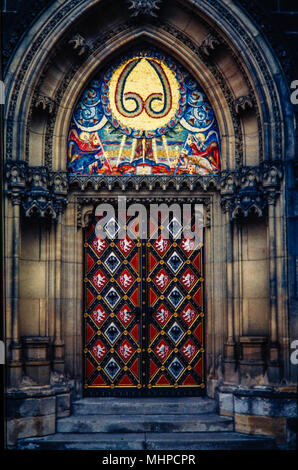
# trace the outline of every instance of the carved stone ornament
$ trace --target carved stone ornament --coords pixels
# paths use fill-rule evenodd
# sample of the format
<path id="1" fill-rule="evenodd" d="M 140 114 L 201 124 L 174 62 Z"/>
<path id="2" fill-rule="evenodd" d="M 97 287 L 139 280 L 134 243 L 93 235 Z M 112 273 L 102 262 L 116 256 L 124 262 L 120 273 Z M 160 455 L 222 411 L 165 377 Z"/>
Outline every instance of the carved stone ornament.
<path id="1" fill-rule="evenodd" d="M 131 10 L 131 16 L 134 17 L 140 16 L 142 15 L 154 17 L 157 17 L 156 11 L 160 9 L 159 5 L 161 2 L 161 0 L 127 0 L 127 1 L 129 5 L 129 10 Z"/>
<path id="2" fill-rule="evenodd" d="M 52 114 L 54 110 L 54 104 L 55 104 L 52 99 L 46 96 L 41 94 L 37 94 L 35 99 L 35 103 L 34 103 L 36 108 L 40 107 L 45 111 L 46 111 L 50 114 Z"/>
<path id="3" fill-rule="evenodd" d="M 252 109 L 254 105 L 252 97 L 250 95 L 247 95 L 236 98 L 234 101 L 234 108 L 236 113 L 238 114 L 243 111 L 245 111 L 248 109 Z"/>
<path id="4" fill-rule="evenodd" d="M 25 217 L 30 217 L 34 216 L 56 220 L 59 213 L 63 211 L 67 203 L 67 195 L 68 185 L 66 175 L 58 172 L 49 172 L 48 168 L 43 166 L 37 167 L 29 167 L 26 162 L 18 161 L 8 161 L 6 164 L 6 181 L 7 187 L 6 192 L 13 202 L 17 198 L 23 208 Z"/>
<path id="5" fill-rule="evenodd" d="M 175 190 L 197 191 L 219 193 L 221 197 L 221 205 L 224 212 L 229 212 L 231 219 L 244 218 L 252 216 L 262 217 L 266 207 L 278 198 L 283 172 L 281 163 L 276 161 L 267 162 L 255 167 L 244 167 L 234 170 L 225 170 L 220 173 L 207 175 L 188 175 L 170 176 L 164 175 L 148 176 L 144 175 L 134 176 L 128 175 L 124 176 L 84 175 L 69 174 L 63 171 L 56 172 L 50 171 L 45 166 L 31 167 L 24 161 L 10 161 L 6 163 L 5 173 L 6 179 L 6 193 L 12 198 L 20 198 L 26 217 L 36 214 L 42 217 L 49 216 L 53 219 L 57 218 L 58 213 L 63 211 L 67 203 L 68 194 L 73 191 L 83 198 L 86 191 L 94 191 L 98 194 L 101 190 L 108 191 L 146 190 L 153 191 L 160 191 Z M 102 197 L 99 193 L 96 197 L 103 201 Z M 91 203 L 93 196 L 86 202 Z"/>
<path id="6" fill-rule="evenodd" d="M 203 41 L 200 46 L 200 49 L 203 54 L 207 56 L 209 56 L 211 51 L 213 51 L 217 45 L 221 44 L 220 43 L 219 39 L 214 36 L 213 34 L 209 33 Z"/>
<path id="7" fill-rule="evenodd" d="M 224 212 L 229 212 L 230 216 L 232 220 L 254 216 L 258 218 L 264 216 L 265 210 L 269 204 L 275 204 L 279 194 L 280 183 L 283 175 L 280 162 L 265 162 L 259 167 L 254 167 L 242 168 L 239 172 L 232 174 L 230 172 L 222 179 L 221 186 L 221 205 Z"/>
<path id="8" fill-rule="evenodd" d="M 266 195 L 262 191 L 257 191 L 252 193 L 240 192 L 237 193 L 233 196 L 227 196 L 222 198 L 221 203 L 224 212 L 229 212 L 232 220 L 242 218 L 246 218 L 250 216 L 254 216 L 258 218 L 264 216 L 264 211 L 267 206 Z"/>
<path id="9" fill-rule="evenodd" d="M 72 47 L 78 54 L 80 56 L 87 52 L 87 51 L 92 49 L 92 43 L 84 38 L 83 36 L 78 33 L 77 33 L 67 42 L 72 45 Z"/>

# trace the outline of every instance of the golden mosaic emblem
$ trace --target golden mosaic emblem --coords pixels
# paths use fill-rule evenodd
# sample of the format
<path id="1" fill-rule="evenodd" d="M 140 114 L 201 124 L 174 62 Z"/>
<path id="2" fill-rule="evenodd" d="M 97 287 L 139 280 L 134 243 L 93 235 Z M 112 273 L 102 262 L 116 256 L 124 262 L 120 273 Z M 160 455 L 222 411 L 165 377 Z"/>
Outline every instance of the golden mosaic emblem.
<path id="1" fill-rule="evenodd" d="M 140 56 L 129 59 L 118 67 L 113 73 L 109 83 L 109 91 L 108 96 L 113 116 L 125 127 L 131 127 L 137 130 L 153 131 L 168 124 L 174 118 L 179 108 L 180 92 L 180 87 L 174 72 L 163 62 L 157 58 L 144 57 Z"/>

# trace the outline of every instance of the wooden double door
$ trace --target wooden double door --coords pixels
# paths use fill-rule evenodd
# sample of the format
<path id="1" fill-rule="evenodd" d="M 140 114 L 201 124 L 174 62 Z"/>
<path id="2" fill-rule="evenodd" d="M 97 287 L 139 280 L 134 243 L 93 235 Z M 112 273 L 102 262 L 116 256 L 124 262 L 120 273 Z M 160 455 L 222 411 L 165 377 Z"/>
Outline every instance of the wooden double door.
<path id="1" fill-rule="evenodd" d="M 85 233 L 84 254 L 85 272 L 84 293 L 84 396 L 145 396 L 200 395 L 204 393 L 205 384 L 204 371 L 204 331 L 202 254 L 204 248 L 194 249 L 192 238 L 184 237 L 176 219 L 171 220 L 169 226 L 169 235 L 166 239 L 161 232 L 162 225 L 156 224 L 147 239 L 129 237 L 128 232 L 119 239 L 120 228 L 128 228 L 129 218 L 121 220 L 120 216 L 111 218 L 104 226 L 105 238 L 95 235 L 96 218 Z"/>

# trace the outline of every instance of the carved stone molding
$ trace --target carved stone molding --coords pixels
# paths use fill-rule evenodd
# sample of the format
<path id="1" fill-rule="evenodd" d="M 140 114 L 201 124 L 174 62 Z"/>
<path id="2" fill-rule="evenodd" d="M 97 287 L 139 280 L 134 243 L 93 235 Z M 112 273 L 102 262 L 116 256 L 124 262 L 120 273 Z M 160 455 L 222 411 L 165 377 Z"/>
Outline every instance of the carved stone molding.
<path id="1" fill-rule="evenodd" d="M 247 218 L 250 216 L 254 216 L 258 218 L 263 217 L 266 206 L 267 207 L 265 194 L 260 191 L 257 191 L 253 193 L 239 192 L 232 196 L 226 196 L 222 197 L 221 204 L 223 211 L 229 213 L 232 220 L 243 218 Z"/>
<path id="2" fill-rule="evenodd" d="M 272 112 L 275 125 L 275 134 L 274 153 L 278 159 L 282 159 L 282 122 L 280 108 L 275 104 L 278 102 L 278 98 L 275 85 L 271 73 L 271 66 L 265 60 L 263 55 L 248 32 L 243 24 L 236 20 L 230 8 L 222 2 L 218 0 L 212 0 L 212 5 L 216 10 L 217 14 L 223 19 L 233 26 L 239 37 L 244 42 L 246 47 L 254 57 L 260 71 L 261 71 L 272 105 Z M 195 3 L 199 4 L 202 0 L 194 0 Z"/>
<path id="3" fill-rule="evenodd" d="M 262 166 L 262 168 L 263 186 L 268 189 L 275 189 L 280 187 L 280 183 L 282 179 L 283 175 L 282 167 L 278 164 L 274 164 L 274 162 L 264 162 Z"/>
<path id="4" fill-rule="evenodd" d="M 5 179 L 7 183 L 7 187 L 9 191 L 20 192 L 25 188 L 26 182 L 27 170 L 28 166 L 26 162 L 20 161 L 10 161 L 6 163 L 5 171 L 4 176 L 5 174 Z"/>
<path id="5" fill-rule="evenodd" d="M 11 198 L 13 203 L 17 197 L 23 208 L 25 217 L 32 217 L 32 216 L 56 220 L 59 213 L 63 211 L 67 203 L 67 198 L 68 184 L 66 174 L 50 172 L 47 167 L 29 167 L 26 162 L 18 161 L 14 162 L 10 161 L 6 163 L 6 194 Z"/>
<path id="6" fill-rule="evenodd" d="M 121 24 L 116 25 L 113 29 L 106 31 L 98 36 L 93 42 L 87 40 L 77 33 L 77 35 L 83 39 L 77 38 L 78 44 L 78 49 L 80 52 L 80 47 L 79 42 L 84 40 L 86 44 L 85 50 L 81 54 L 78 54 L 79 59 L 77 63 L 73 65 L 69 71 L 66 74 L 56 90 L 53 98 L 56 103 L 61 103 L 64 95 L 74 76 L 81 66 L 84 60 L 88 61 L 89 56 L 96 50 L 106 44 L 110 39 L 119 34 L 132 28 L 130 22 Z M 58 106 L 56 106 L 53 113 L 49 116 L 46 129 L 45 142 L 45 153 L 44 160 L 46 165 L 52 168 L 52 149 L 54 129 L 58 110 Z M 26 159 L 29 160 L 29 132 L 27 138 Z M 66 40 L 66 44 L 68 44 L 76 37 L 74 36 Z"/>
<path id="7" fill-rule="evenodd" d="M 90 189 L 97 191 L 106 189 L 109 191 L 115 190 L 117 188 L 123 191 L 129 190 L 130 189 L 138 191 L 145 189 L 151 191 L 157 190 L 166 191 L 170 189 L 173 189 L 177 191 L 184 189 L 188 191 L 200 190 L 207 191 L 218 187 L 218 175 L 197 176 L 182 175 L 176 176 L 169 176 L 159 175 L 153 176 L 129 175 L 125 176 L 83 175 L 69 174 L 68 177 L 70 187 L 74 189 L 78 188 L 81 192 Z"/>
<path id="8" fill-rule="evenodd" d="M 132 201 L 144 201 L 144 197 L 158 199 L 164 202 L 178 200 L 179 196 L 169 196 L 168 191 L 180 191 L 184 190 L 190 193 L 186 200 L 191 201 L 201 198 L 208 206 L 211 202 L 211 194 L 218 193 L 221 198 L 221 205 L 224 212 L 229 212 L 232 219 L 254 216 L 261 217 L 268 205 L 277 200 L 283 176 L 283 170 L 280 162 L 266 162 L 256 167 L 244 167 L 234 170 L 226 170 L 212 175 L 181 175 L 175 176 L 159 175 L 151 176 L 145 175 L 139 176 L 128 175 L 124 176 L 88 175 L 67 174 L 66 172 L 50 172 L 47 167 L 29 167 L 27 163 L 22 161 L 9 161 L 6 165 L 6 193 L 11 197 L 20 196 L 26 217 L 36 214 L 42 217 L 48 215 L 55 220 L 58 213 L 62 211 L 67 203 L 67 198 L 70 193 L 75 193 L 83 205 L 89 204 L 95 200 L 103 202 L 107 199 L 111 201 L 112 196 L 104 196 L 101 191 L 125 192 L 129 190 L 134 191 L 160 191 L 161 196 L 155 197 L 150 195 L 133 197 Z M 210 194 L 195 196 L 194 191 Z M 181 201 L 185 200 L 185 196 L 181 196 Z M 92 196 L 87 195 L 91 190 Z"/>
<path id="9" fill-rule="evenodd" d="M 52 114 L 53 113 L 55 104 L 53 100 L 50 98 L 46 96 L 41 94 L 37 94 L 35 98 L 34 106 L 37 108 L 40 107 L 45 111 L 46 111 L 50 114 Z"/>
<path id="10" fill-rule="evenodd" d="M 237 166 L 241 165 L 243 156 L 243 140 L 242 136 L 241 123 L 238 115 L 235 111 L 233 96 L 225 78 L 217 67 L 214 66 L 208 59 L 205 49 L 211 50 L 215 45 L 220 43 L 220 39 L 213 32 L 209 33 L 205 39 L 206 43 L 197 46 L 184 33 L 173 26 L 166 23 L 158 22 L 158 27 L 162 29 L 175 37 L 199 57 L 210 70 L 220 87 L 227 101 L 232 118 L 234 130 L 236 150 L 235 153 Z M 69 39 L 67 43 L 72 42 L 78 49 L 86 43 L 89 46 L 81 53 L 82 60 L 88 60 L 89 55 L 109 41 L 112 38 L 125 31 L 129 31 L 133 27 L 131 21 L 118 25 L 115 29 L 106 31 L 91 43 L 78 34 Z M 47 124 L 45 143 L 45 164 L 52 167 L 52 146 L 54 127 L 59 106 L 55 106 L 54 111 L 49 116 Z M 81 65 L 80 63 L 73 65 L 70 72 L 66 75 L 57 89 L 53 98 L 54 103 L 60 103 L 67 88 L 75 74 Z M 29 158 L 29 147 L 28 143 L 29 135 L 27 131 L 26 157 Z M 260 149 L 262 146 L 262 142 L 260 142 Z"/>
<path id="11" fill-rule="evenodd" d="M 78 54 L 80 56 L 84 54 L 89 50 L 92 50 L 93 48 L 91 41 L 86 40 L 83 36 L 78 33 L 77 33 L 67 42 L 72 45 L 72 47 Z"/>
<path id="12" fill-rule="evenodd" d="M 157 17 L 157 13 L 160 8 L 159 4 L 160 4 L 162 0 L 127 0 L 129 11 L 130 9 L 131 17 L 144 16 Z"/>
<path id="13" fill-rule="evenodd" d="M 223 172 L 221 184 L 221 205 L 224 212 L 228 212 L 232 220 L 254 216 L 259 218 L 265 215 L 265 211 L 272 200 L 276 201 L 280 194 L 279 190 L 283 174 L 282 168 L 280 162 L 266 162 L 258 167 L 243 167 L 240 171 L 234 172 Z"/>
<path id="14" fill-rule="evenodd" d="M 243 95 L 245 96 L 241 96 L 235 99 L 233 103 L 235 111 L 238 114 L 247 110 L 247 109 L 251 109 L 254 107 L 254 103 L 253 98 L 249 95 Z"/>
<path id="15" fill-rule="evenodd" d="M 226 22 L 231 25 L 236 34 L 240 37 L 246 47 L 254 57 L 261 74 L 262 74 L 262 82 L 266 83 L 266 87 L 271 103 L 274 103 L 272 107 L 272 122 L 275 122 L 275 136 L 273 144 L 274 151 L 278 158 L 282 158 L 282 153 L 283 135 L 281 113 L 278 105 L 275 105 L 278 101 L 276 94 L 276 87 L 270 70 L 270 66 L 264 59 L 262 54 L 247 30 L 243 26 L 230 9 L 226 7 L 223 3 L 216 0 L 212 0 L 212 7 L 219 16 Z M 13 124 L 19 119 L 14 115 L 18 112 L 17 103 L 21 85 L 26 74 L 34 60 L 44 41 L 48 39 L 63 17 L 67 16 L 78 7 L 82 0 L 71 0 L 64 3 L 55 13 L 41 30 L 40 34 L 36 37 L 24 55 L 24 59 L 19 69 L 12 92 L 8 108 L 7 121 L 7 146 L 6 153 L 9 158 L 13 158 Z M 193 0 L 194 5 L 196 3 L 201 7 L 204 2 L 201 3 L 200 0 Z M 238 131 L 234 134 L 238 137 Z M 238 159 L 240 154 L 236 152 Z M 47 158 L 50 159 L 50 153 Z M 240 159 L 238 164 L 241 165 Z M 241 141 L 239 145 L 241 148 Z"/>
<path id="16" fill-rule="evenodd" d="M 200 46 L 195 45 L 183 32 L 168 24 L 159 22 L 157 26 L 175 37 L 198 56 L 211 71 L 223 92 L 229 107 L 233 123 L 236 149 L 235 154 L 236 164 L 240 167 L 243 157 L 243 141 L 239 111 L 241 105 L 245 107 L 252 105 L 258 113 L 255 96 L 251 95 L 234 100 L 232 93 L 224 77 L 218 68 L 211 63 L 207 57 L 207 52 L 214 48 L 221 41 L 215 33 L 210 32 Z M 88 56 L 116 35 L 132 28 L 131 22 L 117 26 L 116 30 L 107 31 L 94 41 L 91 46 L 87 40 L 78 34 L 69 39 L 67 43 L 72 43 L 80 52 L 83 59 L 88 60 Z M 49 117 L 46 130 L 45 147 L 45 164 L 52 167 L 52 145 L 54 128 L 58 109 L 56 105 L 53 112 Z M 77 63 L 64 78 L 56 91 L 53 101 L 56 103 L 60 103 L 66 90 L 74 75 L 81 65 Z M 259 126 L 259 148 L 263 148 L 261 127 L 259 118 L 258 122 Z M 28 140 L 29 138 L 29 133 L 27 136 L 27 153 L 29 150 Z M 82 51 L 79 47 L 85 47 Z M 240 102 L 243 98 L 244 102 Z"/>
<path id="17" fill-rule="evenodd" d="M 213 51 L 216 47 L 216 46 L 220 44 L 220 42 L 218 38 L 213 35 L 214 34 L 209 33 L 203 41 L 200 46 L 200 49 L 204 55 L 209 56 L 211 51 Z"/>

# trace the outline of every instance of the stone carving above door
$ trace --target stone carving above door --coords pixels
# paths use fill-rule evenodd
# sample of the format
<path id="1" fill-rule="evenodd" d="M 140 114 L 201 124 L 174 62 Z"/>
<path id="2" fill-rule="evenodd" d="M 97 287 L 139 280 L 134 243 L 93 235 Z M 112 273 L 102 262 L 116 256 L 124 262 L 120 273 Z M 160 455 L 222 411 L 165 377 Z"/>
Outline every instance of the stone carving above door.
<path id="1" fill-rule="evenodd" d="M 264 215 L 266 207 L 278 198 L 283 177 L 283 168 L 281 162 L 276 161 L 264 163 L 257 167 L 245 167 L 235 170 L 228 170 L 208 175 L 180 175 L 176 176 L 160 175 L 136 175 L 113 176 L 97 175 L 78 175 L 60 171 L 60 172 L 49 171 L 47 167 L 30 167 L 25 161 L 8 161 L 5 168 L 6 192 L 11 199 L 17 198 L 23 206 L 26 216 L 37 215 L 41 217 L 49 216 L 55 219 L 59 213 L 66 207 L 69 193 L 74 192 L 80 194 L 89 204 L 95 196 L 103 201 L 100 191 L 124 191 L 128 189 L 138 191 L 143 190 L 156 191 L 157 189 L 166 196 L 167 190 L 181 191 L 183 189 L 191 192 L 195 191 L 207 199 L 211 194 L 219 193 L 221 198 L 221 204 L 223 211 L 230 214 L 231 219 L 247 217 L 253 215 L 259 217 Z M 87 190 L 89 195 L 85 195 Z"/>
<path id="2" fill-rule="evenodd" d="M 146 15 L 144 16 L 157 17 L 158 10 L 160 9 L 160 5 L 162 0 L 127 0 L 128 6 L 129 9 L 132 17 L 136 17 Z"/>

